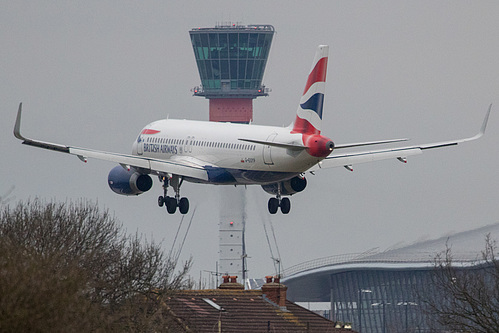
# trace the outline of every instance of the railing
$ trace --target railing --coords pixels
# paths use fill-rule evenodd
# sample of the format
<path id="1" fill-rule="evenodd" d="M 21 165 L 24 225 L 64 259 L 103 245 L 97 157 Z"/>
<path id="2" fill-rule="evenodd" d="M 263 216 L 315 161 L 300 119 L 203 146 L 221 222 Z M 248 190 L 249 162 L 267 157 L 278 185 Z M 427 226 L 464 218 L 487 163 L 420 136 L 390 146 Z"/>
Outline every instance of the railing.
<path id="1" fill-rule="evenodd" d="M 343 265 L 353 263 L 389 263 L 393 264 L 402 263 L 426 263 L 431 264 L 434 262 L 436 254 L 433 252 L 418 252 L 417 257 L 409 258 L 404 254 L 388 253 L 379 252 L 377 248 L 375 248 L 361 253 L 345 254 L 325 257 L 307 261 L 290 267 L 284 270 L 282 274 L 283 278 L 288 278 L 296 274 L 323 267 Z M 469 253 L 464 253 L 459 255 L 460 258 L 456 257 L 454 259 L 455 262 L 474 264 L 480 262 L 475 253 Z"/>
<path id="2" fill-rule="evenodd" d="M 217 23 L 215 27 L 209 27 L 201 28 L 203 27 L 194 28 L 190 29 L 193 31 L 200 30 L 230 30 L 232 29 L 241 31 L 245 30 L 252 31 L 258 30 L 256 31 L 269 31 L 274 32 L 275 30 L 274 26 L 270 25 L 271 24 L 255 25 L 243 25 L 238 22 L 234 23 L 230 22 L 225 22 L 221 23 Z"/>
<path id="3" fill-rule="evenodd" d="M 259 96 L 267 96 L 272 90 L 263 85 L 258 88 L 232 88 L 228 89 L 218 88 L 206 89 L 202 86 L 197 86 L 191 89 L 191 93 L 192 91 L 195 96 L 220 96 L 218 97 L 227 96 L 247 96 L 253 98 Z"/>
<path id="4" fill-rule="evenodd" d="M 315 269 L 320 267 L 329 266 L 346 263 L 348 262 L 352 262 L 356 259 L 364 257 L 370 254 L 376 254 L 376 248 L 368 251 L 360 253 L 344 254 L 332 256 L 324 257 L 307 261 L 290 267 L 284 270 L 282 274 L 284 278 L 301 272 L 310 270 Z"/>

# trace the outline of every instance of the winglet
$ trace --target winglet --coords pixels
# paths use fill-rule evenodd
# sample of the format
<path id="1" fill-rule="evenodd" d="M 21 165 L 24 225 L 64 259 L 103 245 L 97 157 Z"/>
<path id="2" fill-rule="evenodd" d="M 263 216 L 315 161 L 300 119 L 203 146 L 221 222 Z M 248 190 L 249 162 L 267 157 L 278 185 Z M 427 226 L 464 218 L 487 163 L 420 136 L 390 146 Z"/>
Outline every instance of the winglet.
<path id="1" fill-rule="evenodd" d="M 491 110 L 492 106 L 492 104 L 490 104 L 487 112 L 484 119 L 480 130 L 479 133 L 474 136 L 463 140 L 463 142 L 468 141 L 470 141 L 478 139 L 484 135 L 486 130 L 487 125 Z"/>
<path id="2" fill-rule="evenodd" d="M 483 122 L 480 132 L 480 133 L 482 136 L 483 134 L 484 136 L 488 121 L 492 106 L 490 103 L 489 108 Z"/>
<path id="3" fill-rule="evenodd" d="M 22 107 L 22 101 L 19 105 L 16 121 L 14 129 L 14 136 L 19 139 L 24 141 L 27 139 L 23 137 L 20 132 L 21 121 Z"/>
<path id="4" fill-rule="evenodd" d="M 485 133 L 486 128 L 490 114 L 492 106 L 492 104 L 490 104 L 487 112 L 485 116 L 481 127 L 479 133 L 474 136 L 468 138 L 449 141 L 434 143 L 422 145 L 417 148 L 419 148 L 423 150 L 426 149 L 430 149 L 444 147 L 454 145 L 456 145 L 460 143 L 471 141 L 481 138 Z"/>
<path id="5" fill-rule="evenodd" d="M 21 134 L 20 130 L 21 124 L 22 108 L 22 104 L 20 102 L 13 133 L 16 138 L 23 141 L 22 143 L 28 145 L 46 149 L 67 153 L 71 152 L 70 151 L 68 146 L 35 140 L 26 138 Z"/>

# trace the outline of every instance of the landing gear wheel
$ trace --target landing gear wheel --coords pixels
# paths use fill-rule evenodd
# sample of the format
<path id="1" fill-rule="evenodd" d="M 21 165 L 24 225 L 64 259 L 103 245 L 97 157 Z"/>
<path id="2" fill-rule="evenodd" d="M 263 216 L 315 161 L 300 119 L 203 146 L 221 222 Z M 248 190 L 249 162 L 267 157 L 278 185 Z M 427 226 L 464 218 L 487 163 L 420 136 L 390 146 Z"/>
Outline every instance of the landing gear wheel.
<path id="1" fill-rule="evenodd" d="M 284 214 L 288 214 L 290 212 L 291 204 L 289 198 L 286 197 L 281 199 L 280 208 L 281 206 L 281 212 Z"/>
<path id="2" fill-rule="evenodd" d="M 158 203 L 159 207 L 163 207 L 163 206 L 165 202 L 164 198 L 163 196 L 159 196 L 158 199 Z"/>
<path id="3" fill-rule="evenodd" d="M 277 211 L 279 206 L 279 200 L 276 198 L 270 198 L 268 202 L 268 209 L 270 214 L 276 214 Z"/>
<path id="4" fill-rule="evenodd" d="M 187 213 L 189 209 L 189 202 L 187 198 L 186 197 L 182 197 L 179 202 L 178 204 L 179 210 L 181 214 L 187 214 Z"/>
<path id="5" fill-rule="evenodd" d="M 169 214 L 174 214 L 176 211 L 177 206 L 177 202 L 175 198 L 167 196 L 164 201 L 166 206 L 166 209 Z"/>

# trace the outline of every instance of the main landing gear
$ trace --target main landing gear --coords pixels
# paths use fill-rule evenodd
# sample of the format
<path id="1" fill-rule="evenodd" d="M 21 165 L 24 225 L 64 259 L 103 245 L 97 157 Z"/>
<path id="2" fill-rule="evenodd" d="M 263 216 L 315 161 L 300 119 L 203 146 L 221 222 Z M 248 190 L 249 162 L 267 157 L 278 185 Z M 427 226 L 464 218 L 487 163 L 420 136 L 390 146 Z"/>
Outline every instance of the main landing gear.
<path id="1" fill-rule="evenodd" d="M 276 214 L 279 207 L 281 208 L 281 212 L 284 214 L 288 214 L 290 212 L 291 204 L 289 198 L 285 197 L 283 198 L 279 198 L 275 197 L 277 198 L 270 198 L 268 202 L 268 209 L 270 214 Z"/>
<path id="2" fill-rule="evenodd" d="M 180 187 L 184 179 L 174 174 L 169 180 L 167 177 L 160 176 L 160 180 L 163 184 L 164 195 L 158 197 L 158 203 L 159 207 L 166 206 L 166 209 L 169 214 L 175 214 L 177 207 L 178 207 L 181 214 L 187 214 L 189 210 L 189 200 L 185 197 L 180 198 Z M 175 193 L 175 197 L 167 196 L 167 189 L 170 184 L 173 188 Z"/>
<path id="3" fill-rule="evenodd" d="M 279 182 L 276 198 L 270 198 L 268 202 L 268 209 L 270 214 L 276 214 L 279 207 L 281 208 L 281 212 L 284 214 L 288 214 L 290 212 L 291 204 L 289 198 L 285 197 L 281 199 L 281 187 Z"/>

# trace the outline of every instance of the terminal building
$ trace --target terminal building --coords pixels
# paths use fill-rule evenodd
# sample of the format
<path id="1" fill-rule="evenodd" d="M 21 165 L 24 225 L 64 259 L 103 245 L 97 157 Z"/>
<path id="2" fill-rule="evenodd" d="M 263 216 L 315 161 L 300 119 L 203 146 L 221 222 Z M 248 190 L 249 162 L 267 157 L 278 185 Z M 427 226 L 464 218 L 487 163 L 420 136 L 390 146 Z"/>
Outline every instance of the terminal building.
<path id="1" fill-rule="evenodd" d="M 432 293 L 431 283 L 435 268 L 434 264 L 436 256 L 446 250 L 447 246 L 451 248 L 454 266 L 463 269 L 469 269 L 481 259 L 485 246 L 485 241 L 487 234 L 494 240 L 499 240 L 499 224 L 496 224 L 434 240 L 422 242 L 401 248 L 384 251 L 372 250 L 357 254 L 341 255 L 316 259 L 302 263 L 285 270 L 283 281 L 288 287 L 288 299 L 294 302 L 298 302 L 307 307 L 315 304 L 315 310 L 321 309 L 324 315 L 332 320 L 352 323 L 352 328 L 359 332 L 385 333 L 394 332 L 436 332 L 435 327 L 431 327 L 422 302 L 418 299 L 420 295 Z"/>

